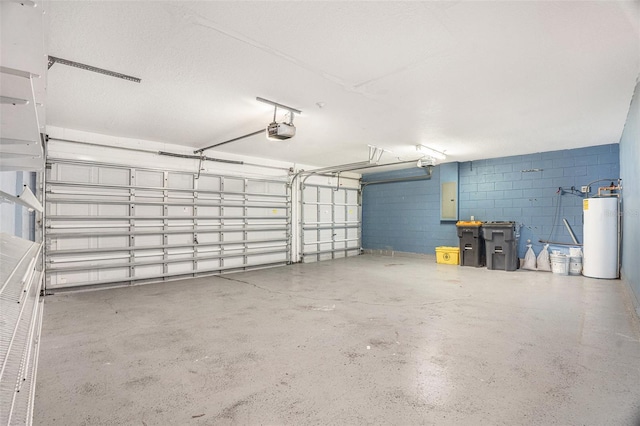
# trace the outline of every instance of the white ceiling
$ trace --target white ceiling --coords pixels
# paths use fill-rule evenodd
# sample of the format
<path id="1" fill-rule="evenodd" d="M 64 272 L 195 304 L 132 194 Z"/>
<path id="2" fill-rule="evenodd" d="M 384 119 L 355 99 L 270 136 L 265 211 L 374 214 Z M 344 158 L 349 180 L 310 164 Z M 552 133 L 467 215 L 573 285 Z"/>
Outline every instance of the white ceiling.
<path id="1" fill-rule="evenodd" d="M 295 119 L 298 134 L 291 140 L 273 143 L 260 134 L 206 153 L 228 152 L 322 166 L 367 160 L 367 143 L 390 150 L 381 160 L 417 158 L 414 146 L 419 143 L 448 153 L 448 161 L 461 161 L 619 142 L 640 65 L 640 10 L 638 2 L 593 1 L 487 2 L 311 2 L 181 2 L 75 2 L 53 1 L 49 5 L 49 54 L 142 78 L 139 84 L 57 64 L 48 73 L 47 122 L 51 125 L 113 135 L 202 147 L 259 130 L 271 121 L 273 109 L 254 100 L 257 95 L 303 110 L 303 114 Z"/>

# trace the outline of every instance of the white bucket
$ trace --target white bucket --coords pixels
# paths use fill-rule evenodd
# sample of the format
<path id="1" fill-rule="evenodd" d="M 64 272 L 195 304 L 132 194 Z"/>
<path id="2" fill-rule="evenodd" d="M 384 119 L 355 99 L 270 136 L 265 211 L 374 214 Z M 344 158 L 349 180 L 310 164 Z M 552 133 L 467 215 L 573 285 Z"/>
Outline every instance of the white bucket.
<path id="1" fill-rule="evenodd" d="M 573 258 L 574 257 L 582 257 L 582 249 L 579 247 L 570 247 L 569 250 L 569 256 Z"/>
<path id="2" fill-rule="evenodd" d="M 572 275 L 581 275 L 582 271 L 582 257 L 580 256 L 572 256 L 570 257 L 569 268 L 569 274 Z"/>
<path id="3" fill-rule="evenodd" d="M 551 265 L 551 269 L 554 274 L 565 275 L 569 275 L 569 263 L 570 257 L 563 254 L 551 254 L 550 257 Z"/>

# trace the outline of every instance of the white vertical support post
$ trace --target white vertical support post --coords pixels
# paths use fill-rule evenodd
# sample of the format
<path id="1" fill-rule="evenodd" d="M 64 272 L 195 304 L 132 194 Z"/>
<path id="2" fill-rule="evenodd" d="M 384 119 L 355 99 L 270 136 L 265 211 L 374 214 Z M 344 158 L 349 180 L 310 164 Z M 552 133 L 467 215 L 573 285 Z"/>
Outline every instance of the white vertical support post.
<path id="1" fill-rule="evenodd" d="M 335 235 L 336 237 L 335 219 L 336 197 L 335 197 L 337 190 L 331 189 L 331 251 L 331 258 L 335 260 Z"/>
<path id="2" fill-rule="evenodd" d="M 91 183 L 100 183 L 100 177 L 102 173 L 100 169 L 90 169 L 89 179 Z M 88 216 L 96 216 L 100 214 L 100 209 L 99 205 L 95 204 L 88 205 Z M 100 238 L 99 236 L 93 236 L 89 238 L 88 246 L 92 248 L 96 248 L 99 246 Z M 88 276 L 90 280 L 96 280 L 96 281 L 100 279 L 100 270 L 94 270 L 92 271 L 88 271 Z"/>
<path id="3" fill-rule="evenodd" d="M 129 209 L 128 213 L 129 217 L 129 232 L 133 233 L 135 230 L 135 214 L 136 216 L 135 207 L 135 199 L 136 193 L 134 188 L 135 184 L 136 169 L 132 167 L 129 171 L 129 187 L 130 185 L 129 194 Z M 129 235 L 129 258 L 130 262 L 129 271 L 129 277 L 133 279 L 135 276 L 135 239 L 135 235 Z M 132 285 L 135 281 L 131 280 L 128 284 Z"/>
<path id="4" fill-rule="evenodd" d="M 292 203 L 292 185 L 286 183 L 284 184 L 285 188 L 286 200 L 287 209 L 285 213 L 286 217 L 286 225 L 287 249 L 286 258 L 287 264 L 292 264 L 293 234 L 293 225 L 292 223 L 293 219 L 294 211 Z"/>
<path id="5" fill-rule="evenodd" d="M 361 254 L 363 250 L 362 245 L 362 239 L 361 235 L 362 225 L 362 192 L 363 188 L 361 184 L 357 190 L 356 198 L 357 210 L 357 218 L 359 226 L 356 228 L 357 241 L 359 249 L 359 253 Z"/>
<path id="6" fill-rule="evenodd" d="M 343 233 L 345 241 L 343 244 L 344 248 L 344 258 L 348 257 L 349 235 L 349 230 L 348 226 L 349 218 L 349 191 L 350 190 L 346 189 L 343 191 L 344 195 L 344 212 L 343 216 L 344 224 L 345 228 Z"/>
<path id="7" fill-rule="evenodd" d="M 43 295 L 46 293 L 46 284 L 44 277 L 46 255 L 48 247 L 45 238 L 44 228 L 47 221 L 46 217 L 47 213 L 46 208 L 46 190 L 47 166 L 45 163 L 45 168 L 42 173 L 36 173 L 36 197 L 40 200 L 43 207 L 43 212 L 36 212 L 35 223 L 35 241 L 42 241 L 42 253 L 39 260 L 38 265 L 43 275 L 43 286 L 41 290 Z M 37 226 L 39 222 L 42 226 Z"/>
<path id="8" fill-rule="evenodd" d="M 305 232 L 304 227 L 305 213 L 305 209 L 304 202 L 305 198 L 304 193 L 305 189 L 304 184 L 300 182 L 298 193 L 298 203 L 300 215 L 299 215 L 297 224 L 298 228 L 298 260 L 304 264 L 304 250 L 305 238 L 304 240 Z"/>
<path id="9" fill-rule="evenodd" d="M 243 260 L 243 264 L 246 265 L 248 264 L 248 258 L 247 254 L 248 250 L 248 242 L 247 244 L 248 236 L 247 228 L 248 226 L 248 213 L 249 213 L 247 205 L 249 200 L 248 199 L 248 179 L 245 178 L 243 181 L 244 182 L 243 189 L 244 187 L 243 206 L 243 214 L 244 218 L 243 221 L 244 226 L 243 237 L 244 242 L 243 243 L 243 249 L 244 253 Z M 245 266 L 242 270 L 246 270 Z"/>
<path id="10" fill-rule="evenodd" d="M 165 171 L 163 173 L 163 247 L 163 274 L 165 275 L 162 280 L 166 280 L 166 274 L 168 274 L 168 265 L 167 261 L 169 256 L 167 245 L 168 245 L 168 235 L 166 232 L 168 229 L 168 210 L 169 206 L 167 205 L 168 201 L 169 194 L 168 187 L 168 182 L 169 172 Z"/>
<path id="11" fill-rule="evenodd" d="M 318 228 L 316 233 L 317 237 L 316 244 L 316 260 L 318 263 L 321 259 L 321 253 L 320 255 L 321 248 L 321 232 L 320 225 L 321 219 L 320 221 L 322 211 L 321 196 L 321 188 L 318 186 L 316 189 L 317 194 L 316 203 L 317 201 L 316 207 L 317 217 L 316 215 L 317 228 Z"/>
<path id="12" fill-rule="evenodd" d="M 193 227 L 192 225 L 193 231 L 193 248 L 192 250 L 193 260 L 192 264 L 193 268 L 193 277 L 197 276 L 198 266 L 198 260 L 199 246 L 197 229 L 198 227 L 198 198 L 199 180 L 194 175 L 193 184 L 193 199 L 192 212 L 193 220 L 192 218 Z"/>
<path id="13" fill-rule="evenodd" d="M 48 272 L 47 258 L 46 254 L 53 249 L 51 238 L 47 236 L 46 228 L 50 227 L 50 221 L 47 217 L 48 213 L 53 215 L 57 214 L 57 204 L 53 203 L 49 205 L 46 202 L 46 193 L 51 191 L 50 185 L 47 184 L 47 181 L 52 178 L 53 170 L 57 165 L 47 164 L 44 173 L 43 191 L 44 221 L 42 224 L 42 230 L 43 252 L 44 256 L 43 261 L 43 267 L 45 279 L 44 282 L 44 290 L 50 287 L 51 280 L 51 276 Z M 57 249 L 57 243 L 55 248 Z"/>
<path id="14" fill-rule="evenodd" d="M 220 227 L 219 238 L 220 246 L 219 244 L 220 250 L 220 256 L 219 261 L 220 273 L 222 273 L 222 269 L 224 266 L 224 243 L 223 245 L 224 237 L 224 231 L 223 233 L 225 221 L 224 216 L 224 199 L 225 201 L 224 192 L 224 177 L 221 176 L 220 178 Z"/>
<path id="15" fill-rule="evenodd" d="M 342 202 L 344 203 L 342 214 L 344 225 L 343 223 L 344 228 L 342 231 L 344 240 L 348 240 L 349 230 L 348 225 L 349 217 L 349 199 L 348 190 L 344 189 L 346 190 L 342 190 Z M 344 248 L 344 257 L 347 257 L 348 253 L 347 246 L 350 244 L 346 241 L 341 244 Z"/>

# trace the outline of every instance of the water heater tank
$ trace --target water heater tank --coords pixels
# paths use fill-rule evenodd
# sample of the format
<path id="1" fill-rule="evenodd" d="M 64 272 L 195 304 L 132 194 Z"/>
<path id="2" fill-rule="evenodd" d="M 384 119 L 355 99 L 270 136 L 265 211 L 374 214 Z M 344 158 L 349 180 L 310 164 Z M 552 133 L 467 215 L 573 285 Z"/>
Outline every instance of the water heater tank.
<path id="1" fill-rule="evenodd" d="M 610 279 L 618 278 L 618 198 L 592 198 L 583 200 L 584 229 L 583 242 L 583 275 L 588 277 Z"/>

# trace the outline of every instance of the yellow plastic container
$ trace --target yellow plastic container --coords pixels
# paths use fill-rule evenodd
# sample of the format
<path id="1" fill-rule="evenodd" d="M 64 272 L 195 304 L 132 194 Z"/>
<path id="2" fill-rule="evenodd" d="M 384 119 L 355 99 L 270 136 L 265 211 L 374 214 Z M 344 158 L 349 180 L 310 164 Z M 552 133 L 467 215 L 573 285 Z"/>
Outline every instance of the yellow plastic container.
<path id="1" fill-rule="evenodd" d="M 482 222 L 480 221 L 459 221 L 455 224 L 459 227 L 478 227 L 482 225 Z"/>
<path id="2" fill-rule="evenodd" d="M 453 247 L 441 246 L 435 248 L 436 254 L 436 262 L 440 264 L 444 264 L 459 265 L 459 247 Z"/>

